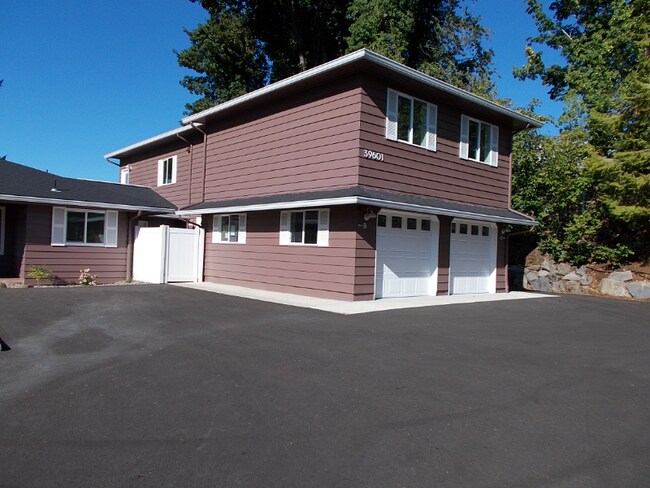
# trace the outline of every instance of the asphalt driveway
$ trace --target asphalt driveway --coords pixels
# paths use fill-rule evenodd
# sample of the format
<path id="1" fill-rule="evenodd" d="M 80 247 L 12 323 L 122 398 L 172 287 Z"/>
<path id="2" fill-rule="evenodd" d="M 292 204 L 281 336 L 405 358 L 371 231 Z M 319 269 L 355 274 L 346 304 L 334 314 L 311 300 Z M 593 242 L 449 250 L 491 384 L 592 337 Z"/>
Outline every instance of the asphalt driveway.
<path id="1" fill-rule="evenodd" d="M 342 487 L 567 487 L 650 487 L 650 304 L 577 297 L 444 306 L 345 316 L 168 286 L 135 286 L 47 289 L 0 289 L 0 334 L 14 349 L 0 353 L 0 488 L 53 487 Z"/>

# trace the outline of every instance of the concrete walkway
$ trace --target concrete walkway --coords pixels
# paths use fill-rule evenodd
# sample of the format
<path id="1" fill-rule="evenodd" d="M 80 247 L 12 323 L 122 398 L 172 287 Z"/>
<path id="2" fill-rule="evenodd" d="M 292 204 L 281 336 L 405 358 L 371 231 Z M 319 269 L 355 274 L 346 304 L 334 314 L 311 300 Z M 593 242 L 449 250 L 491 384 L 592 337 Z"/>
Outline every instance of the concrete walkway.
<path id="1" fill-rule="evenodd" d="M 461 304 L 526 299 L 555 298 L 555 296 L 526 292 L 515 292 L 494 294 L 431 296 L 426 296 L 402 298 L 389 298 L 370 301 L 359 301 L 355 302 L 338 300 L 317 298 L 291 294 L 268 291 L 236 286 L 204 282 L 202 283 L 176 283 L 172 285 L 227 295 L 298 307 L 307 308 L 346 315 L 358 314 L 381 311 L 442 305 Z"/>

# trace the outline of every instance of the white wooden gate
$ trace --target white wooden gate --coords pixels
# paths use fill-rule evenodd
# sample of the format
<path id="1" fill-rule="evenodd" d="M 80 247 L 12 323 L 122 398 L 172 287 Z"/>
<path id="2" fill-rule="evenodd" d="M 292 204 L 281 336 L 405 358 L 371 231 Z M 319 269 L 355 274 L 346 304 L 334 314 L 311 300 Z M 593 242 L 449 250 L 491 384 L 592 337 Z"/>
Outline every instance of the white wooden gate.
<path id="1" fill-rule="evenodd" d="M 202 275 L 204 248 L 204 232 L 202 228 L 186 229 L 172 228 L 164 225 L 159 227 L 137 227 L 136 232 L 136 237 L 134 245 L 133 268 L 133 280 L 153 283 L 186 282 L 197 282 L 202 281 Z"/>

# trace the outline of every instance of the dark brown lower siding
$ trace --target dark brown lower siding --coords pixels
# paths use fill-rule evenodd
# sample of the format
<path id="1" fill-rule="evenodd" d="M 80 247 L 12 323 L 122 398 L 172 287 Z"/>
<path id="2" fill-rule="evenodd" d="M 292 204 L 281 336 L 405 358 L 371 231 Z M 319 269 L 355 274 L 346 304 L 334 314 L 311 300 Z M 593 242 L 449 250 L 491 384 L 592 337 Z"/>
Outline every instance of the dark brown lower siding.
<path id="1" fill-rule="evenodd" d="M 439 244 L 438 267 L 438 274 L 437 295 L 449 295 L 449 278 L 450 256 L 450 230 L 452 218 L 445 216 L 438 216 L 439 224 Z"/>
<path id="2" fill-rule="evenodd" d="M 27 207 L 26 224 L 26 238 L 23 267 L 25 282 L 29 284 L 36 283 L 27 276 L 31 265 L 45 265 L 51 270 L 56 282 L 65 283 L 77 283 L 81 269 L 89 268 L 91 274 L 97 275 L 97 283 L 112 283 L 123 280 L 126 276 L 127 245 L 127 233 L 128 217 L 126 213 L 119 212 L 118 248 L 102 247 L 76 246 L 51 246 L 51 229 L 52 207 L 31 205 Z"/>
<path id="3" fill-rule="evenodd" d="M 366 235 L 359 236 L 358 224 L 363 223 L 363 213 L 355 206 L 339 206 L 330 208 L 329 246 L 325 247 L 297 245 L 279 245 L 280 211 L 253 212 L 247 215 L 247 235 L 245 244 L 222 243 L 212 244 L 212 215 L 206 219 L 206 238 L 204 272 L 205 281 L 325 298 L 348 300 L 368 300 L 374 297 L 374 251 Z M 372 277 L 367 277 L 369 264 L 372 263 Z"/>
<path id="4" fill-rule="evenodd" d="M 497 293 L 504 293 L 508 292 L 507 265 L 507 239 L 503 237 L 501 232 L 503 225 L 498 223 L 497 228 L 497 268 L 496 289 Z"/>

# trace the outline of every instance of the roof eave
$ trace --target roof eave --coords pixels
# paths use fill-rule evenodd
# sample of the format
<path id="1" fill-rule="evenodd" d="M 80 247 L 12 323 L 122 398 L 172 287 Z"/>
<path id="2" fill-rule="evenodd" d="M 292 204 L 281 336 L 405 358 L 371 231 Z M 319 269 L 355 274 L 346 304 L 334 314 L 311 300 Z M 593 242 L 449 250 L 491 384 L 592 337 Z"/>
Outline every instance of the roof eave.
<path id="1" fill-rule="evenodd" d="M 138 211 L 162 213 L 174 213 L 175 209 L 171 208 L 148 206 L 129 205 L 104 202 L 95 202 L 79 200 L 71 200 L 52 198 L 37 197 L 22 195 L 14 195 L 0 194 L 0 201 L 8 201 L 26 203 L 42 204 L 60 206 L 70 206 L 92 208 L 111 209 L 129 211 Z"/>
<path id="2" fill-rule="evenodd" d="M 407 203 L 375 198 L 356 196 L 341 197 L 281 202 L 195 209 L 182 209 L 175 212 L 178 216 L 185 217 L 199 215 L 232 213 L 273 210 L 284 210 L 302 208 L 309 208 L 348 205 L 365 205 L 410 212 L 439 215 L 498 223 L 534 226 L 536 222 L 523 215 L 519 218 L 490 215 L 485 213 L 450 209 L 442 207 Z"/>

